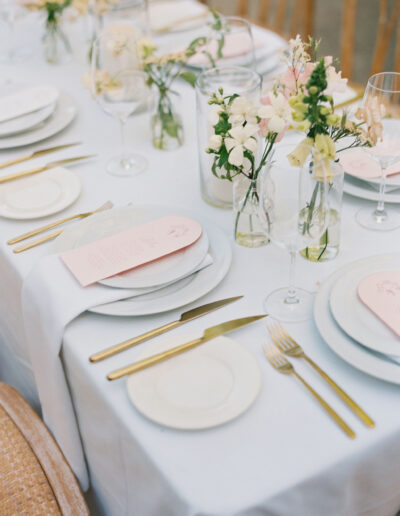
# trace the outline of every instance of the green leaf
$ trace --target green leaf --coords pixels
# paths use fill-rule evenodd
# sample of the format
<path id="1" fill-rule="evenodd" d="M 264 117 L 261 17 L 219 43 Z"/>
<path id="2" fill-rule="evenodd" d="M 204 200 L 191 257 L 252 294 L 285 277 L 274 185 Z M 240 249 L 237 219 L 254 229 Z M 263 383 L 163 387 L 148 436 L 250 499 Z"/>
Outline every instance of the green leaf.
<path id="1" fill-rule="evenodd" d="M 181 78 L 191 85 L 193 88 L 195 85 L 196 80 L 196 76 L 194 73 L 190 72 L 183 72 L 178 76 Z"/>

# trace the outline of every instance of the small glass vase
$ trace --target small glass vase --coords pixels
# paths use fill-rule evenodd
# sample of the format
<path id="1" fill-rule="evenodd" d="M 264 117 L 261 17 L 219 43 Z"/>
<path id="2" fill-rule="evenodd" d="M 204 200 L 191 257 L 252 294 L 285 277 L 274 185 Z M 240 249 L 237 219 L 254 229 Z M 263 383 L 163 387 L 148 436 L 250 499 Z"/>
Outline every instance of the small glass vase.
<path id="1" fill-rule="evenodd" d="M 233 178 L 233 199 L 234 221 L 234 237 L 236 242 L 242 246 L 254 248 L 267 245 L 269 241 L 262 227 L 259 217 L 259 195 L 257 187 L 257 180 L 252 180 L 241 174 Z"/>
<path id="2" fill-rule="evenodd" d="M 44 53 L 46 61 L 51 64 L 64 64 L 70 61 L 72 54 L 71 46 L 68 38 L 61 27 L 61 21 L 58 17 L 57 19 L 47 20 L 46 25 L 45 33 L 42 40 L 43 42 Z"/>
<path id="3" fill-rule="evenodd" d="M 184 138 L 183 135 L 183 125 L 181 116 L 177 111 L 175 105 L 179 103 L 180 94 L 168 92 L 160 93 L 158 90 L 155 95 L 155 100 L 153 106 L 153 113 L 151 117 L 151 121 L 152 139 L 154 147 L 161 150 L 174 150 L 183 145 Z"/>
<path id="4" fill-rule="evenodd" d="M 341 214 L 343 193 L 344 177 L 344 171 L 340 163 L 331 161 L 330 166 L 332 172 L 332 176 L 329 181 L 329 186 L 327 192 L 330 213 L 328 227 L 319 239 L 304 249 L 300 251 L 300 255 L 309 261 L 318 262 L 322 262 L 334 259 L 339 252 L 340 242 Z"/>

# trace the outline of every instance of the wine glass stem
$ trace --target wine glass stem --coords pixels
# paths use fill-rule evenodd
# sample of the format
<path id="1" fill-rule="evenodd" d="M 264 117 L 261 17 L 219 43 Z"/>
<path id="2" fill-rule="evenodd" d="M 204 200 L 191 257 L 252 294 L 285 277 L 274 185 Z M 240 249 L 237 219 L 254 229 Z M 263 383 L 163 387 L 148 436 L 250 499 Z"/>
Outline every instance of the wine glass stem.
<path id="1" fill-rule="evenodd" d="M 379 190 L 379 194 L 378 203 L 377 207 L 375 211 L 375 217 L 378 222 L 381 222 L 387 218 L 387 215 L 384 208 L 384 196 L 385 192 L 386 176 L 387 172 L 386 167 L 382 167 L 382 172 Z"/>
<path id="2" fill-rule="evenodd" d="M 298 303 L 298 300 L 295 287 L 295 270 L 296 252 L 294 251 L 290 251 L 290 257 L 289 280 L 289 286 L 287 295 L 285 299 L 285 303 L 288 304 L 294 304 Z"/>
<path id="3" fill-rule="evenodd" d="M 126 160 L 125 141 L 125 123 L 126 121 L 122 118 L 120 119 L 121 137 L 121 164 L 124 168 L 126 165 Z"/>

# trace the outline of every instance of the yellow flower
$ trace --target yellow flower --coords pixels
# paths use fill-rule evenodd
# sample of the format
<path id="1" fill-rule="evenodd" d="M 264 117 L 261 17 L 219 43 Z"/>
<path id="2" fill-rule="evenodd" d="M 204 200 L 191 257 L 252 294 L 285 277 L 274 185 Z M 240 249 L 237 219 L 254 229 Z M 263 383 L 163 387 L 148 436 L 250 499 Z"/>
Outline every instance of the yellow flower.
<path id="1" fill-rule="evenodd" d="M 336 153 L 336 149 L 335 144 L 331 137 L 326 134 L 317 134 L 315 138 L 315 148 L 320 152 L 322 156 L 332 160 L 335 159 Z"/>
<path id="2" fill-rule="evenodd" d="M 311 152 L 314 141 L 311 137 L 306 137 L 288 156 L 289 161 L 292 166 L 301 167 L 303 166 L 305 161 Z"/>
<path id="3" fill-rule="evenodd" d="M 314 167 L 313 165 L 314 179 L 320 181 L 330 181 L 334 175 L 331 166 L 331 159 L 323 156 L 317 153 L 314 153 L 314 160 L 313 158 Z"/>

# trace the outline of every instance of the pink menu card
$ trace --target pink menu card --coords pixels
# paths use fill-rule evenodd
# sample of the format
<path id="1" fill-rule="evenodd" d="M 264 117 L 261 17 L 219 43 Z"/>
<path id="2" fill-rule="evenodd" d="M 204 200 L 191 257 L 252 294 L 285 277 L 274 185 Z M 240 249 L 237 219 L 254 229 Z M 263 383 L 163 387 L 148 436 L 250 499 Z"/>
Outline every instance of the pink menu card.
<path id="1" fill-rule="evenodd" d="M 203 232 L 199 223 L 187 217 L 167 216 L 93 242 L 84 246 L 61 253 L 60 257 L 82 286 L 87 286 L 98 281 L 161 258 L 189 246 L 198 240 Z"/>
<path id="2" fill-rule="evenodd" d="M 370 275 L 362 280 L 358 287 L 358 295 L 362 302 L 396 334 L 400 337 L 400 271 L 385 271 Z"/>

